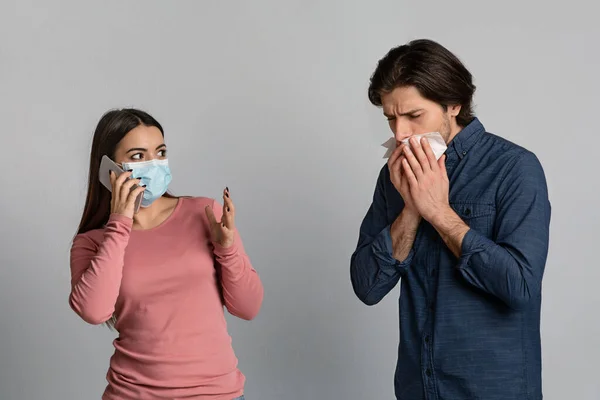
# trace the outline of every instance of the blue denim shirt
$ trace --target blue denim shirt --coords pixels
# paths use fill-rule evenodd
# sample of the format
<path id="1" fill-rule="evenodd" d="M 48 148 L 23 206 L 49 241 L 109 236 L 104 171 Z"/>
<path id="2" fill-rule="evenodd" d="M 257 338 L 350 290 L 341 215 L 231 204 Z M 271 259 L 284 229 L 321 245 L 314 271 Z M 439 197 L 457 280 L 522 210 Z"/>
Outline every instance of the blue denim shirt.
<path id="1" fill-rule="evenodd" d="M 395 392 L 397 400 L 542 400 L 540 324 L 541 289 L 548 249 L 551 207 L 549 203 L 545 175 L 537 157 L 530 151 L 486 131 L 479 119 L 475 119 L 448 144 L 446 166 L 450 183 L 449 200 L 452 208 L 470 228 L 463 241 L 461 257 L 457 259 L 444 243 L 437 231 L 426 221 L 421 222 L 412 248 L 406 260 L 401 262 L 393 259 L 390 226 L 403 209 L 403 200 L 391 182 L 387 166 L 383 167 L 378 179 L 372 203 L 361 225 L 357 248 L 351 258 L 351 281 L 357 297 L 368 305 L 377 304 L 400 280 L 401 288 L 399 303 L 400 338 L 395 376 Z"/>

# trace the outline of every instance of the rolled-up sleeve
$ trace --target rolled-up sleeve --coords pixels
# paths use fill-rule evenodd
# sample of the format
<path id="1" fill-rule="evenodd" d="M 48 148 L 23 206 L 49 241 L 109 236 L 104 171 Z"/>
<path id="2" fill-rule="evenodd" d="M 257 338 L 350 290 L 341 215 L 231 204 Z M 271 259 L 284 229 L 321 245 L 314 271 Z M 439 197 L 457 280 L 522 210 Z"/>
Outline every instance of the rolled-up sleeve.
<path id="1" fill-rule="evenodd" d="M 358 243 L 356 249 L 351 258 L 350 272 L 352 285 L 355 293 L 362 302 L 368 305 L 373 305 L 382 300 L 399 281 L 400 277 L 404 275 L 411 262 L 414 253 L 412 249 L 406 259 L 401 262 L 393 258 L 393 249 L 390 229 L 391 227 L 387 220 L 387 212 L 385 195 L 384 182 L 387 178 L 385 167 L 379 175 L 372 202 L 361 224 Z"/>
<path id="2" fill-rule="evenodd" d="M 372 255 L 382 271 L 385 273 L 396 273 L 398 270 L 408 266 L 411 262 L 413 257 L 414 251 L 412 247 L 407 258 L 401 262 L 397 260 L 393 257 L 393 248 L 391 234 L 391 225 L 387 225 L 374 239 L 371 244 Z"/>
<path id="3" fill-rule="evenodd" d="M 457 267 L 462 277 L 472 285 L 493 295 L 515 310 L 524 309 L 531 299 L 539 298 L 541 291 L 541 284 L 548 252 L 551 210 L 544 171 L 537 157 L 532 152 L 523 152 L 514 161 L 512 166 L 499 186 L 497 197 L 497 210 L 494 228 L 494 240 L 488 238 L 471 228 L 466 234 L 461 245 L 462 252 Z"/>

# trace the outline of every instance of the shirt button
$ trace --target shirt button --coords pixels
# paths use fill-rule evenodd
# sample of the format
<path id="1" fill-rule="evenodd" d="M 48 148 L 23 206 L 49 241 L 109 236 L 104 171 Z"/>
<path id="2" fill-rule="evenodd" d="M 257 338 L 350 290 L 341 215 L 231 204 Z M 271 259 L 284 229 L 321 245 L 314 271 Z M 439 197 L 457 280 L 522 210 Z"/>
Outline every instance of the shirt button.
<path id="1" fill-rule="evenodd" d="M 462 153 L 463 156 L 467 154 L 466 150 L 465 152 L 464 150 Z"/>
<path id="2" fill-rule="evenodd" d="M 429 378 L 431 375 L 431 370 L 428 368 L 426 371 L 426 374 Z"/>

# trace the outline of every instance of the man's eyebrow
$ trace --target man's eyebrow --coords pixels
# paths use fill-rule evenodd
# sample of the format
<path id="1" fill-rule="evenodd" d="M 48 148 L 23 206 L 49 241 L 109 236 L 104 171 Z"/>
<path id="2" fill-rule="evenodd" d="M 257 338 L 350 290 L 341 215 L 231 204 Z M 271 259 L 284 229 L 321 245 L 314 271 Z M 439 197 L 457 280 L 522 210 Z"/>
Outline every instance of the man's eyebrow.
<path id="1" fill-rule="evenodd" d="M 417 113 L 422 111 L 425 109 L 419 108 L 415 109 L 408 111 L 397 115 L 399 116 L 405 116 Z M 384 116 L 388 118 L 392 118 L 396 116 L 396 115 L 391 115 L 384 112 Z"/>
<path id="2" fill-rule="evenodd" d="M 399 114 L 402 116 L 404 116 L 414 114 L 418 112 L 423 111 L 423 109 L 421 108 L 416 108 L 418 109 L 414 109 L 404 113 Z"/>

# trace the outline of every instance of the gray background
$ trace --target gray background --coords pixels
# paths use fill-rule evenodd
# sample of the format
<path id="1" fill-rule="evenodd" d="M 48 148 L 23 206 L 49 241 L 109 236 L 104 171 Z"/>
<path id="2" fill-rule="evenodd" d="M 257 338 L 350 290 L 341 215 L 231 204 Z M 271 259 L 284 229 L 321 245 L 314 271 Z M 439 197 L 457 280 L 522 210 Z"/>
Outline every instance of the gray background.
<path id="1" fill-rule="evenodd" d="M 51 2 L 18 0 L 0 2 L 0 115 L 1 131 L 0 218 L 0 400 L 98 399 L 104 388 L 113 335 L 106 328 L 87 325 L 70 310 L 67 301 L 70 286 L 69 247 L 83 207 L 91 134 L 102 113 L 112 107 L 137 106 L 150 112 L 165 126 L 174 178 L 174 193 L 216 197 L 227 184 L 238 207 L 238 227 L 267 291 L 260 317 L 250 323 L 228 318 L 241 370 L 247 375 L 247 400 L 314 399 L 392 399 L 397 337 L 397 287 L 375 308 L 364 306 L 353 296 L 349 276 L 349 259 L 357 240 L 359 224 L 369 205 L 384 151 L 379 145 L 391 135 L 380 111 L 368 103 L 365 89 L 377 61 L 391 47 L 422 36 L 437 40 L 456 53 L 473 73 L 477 83 L 476 111 L 487 129 L 535 151 L 546 169 L 553 209 L 551 248 L 545 277 L 542 325 L 545 399 L 594 400 L 600 397 L 596 363 L 600 356 L 598 229 L 600 222 L 597 161 L 599 68 L 597 11 L 591 1 L 546 2 L 416 1 L 155 1 Z"/>

